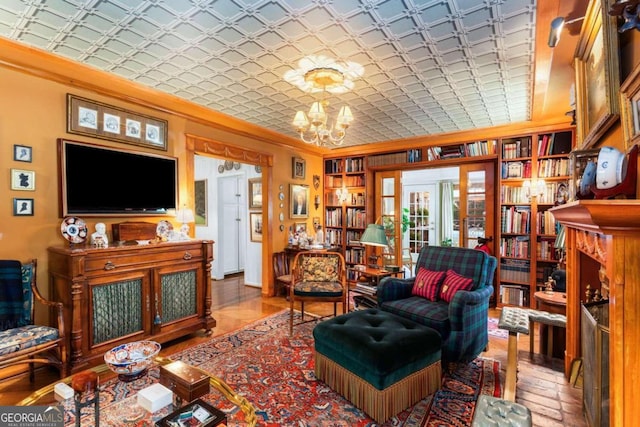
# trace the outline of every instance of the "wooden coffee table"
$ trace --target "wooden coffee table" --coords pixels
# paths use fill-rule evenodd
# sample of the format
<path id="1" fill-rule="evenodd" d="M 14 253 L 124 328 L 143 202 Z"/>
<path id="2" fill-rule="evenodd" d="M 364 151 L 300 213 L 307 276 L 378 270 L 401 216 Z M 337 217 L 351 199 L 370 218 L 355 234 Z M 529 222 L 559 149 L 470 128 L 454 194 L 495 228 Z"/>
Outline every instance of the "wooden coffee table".
<path id="1" fill-rule="evenodd" d="M 257 422 L 255 407 L 245 398 L 239 395 L 227 384 L 222 380 L 201 369 L 196 367 L 200 371 L 209 376 L 211 389 L 212 394 L 216 390 L 230 402 L 239 407 L 244 415 L 244 422 L 248 426 L 254 427 Z M 22 406 L 56 404 L 62 404 L 56 398 L 54 391 L 55 385 L 61 382 L 70 385 L 74 376 L 69 377 L 59 380 L 40 389 L 31 394 L 16 404 Z M 102 364 L 89 369 L 98 375 L 101 384 L 113 380 L 117 380 L 117 375 L 111 371 L 106 364 Z M 154 362 L 159 365 L 165 365 L 175 360 L 165 357 L 158 356 L 154 358 Z M 132 392 L 130 396 L 125 399 L 127 401 L 132 400 L 132 402 L 123 402 L 127 408 L 131 409 L 131 403 L 135 403 L 136 394 Z M 130 383 L 121 382 L 119 386 L 126 387 L 134 387 L 135 381 Z M 114 401 L 105 406 L 109 407 L 120 403 Z M 169 405 L 168 413 L 177 408 L 173 407 Z M 105 412 L 102 405 L 100 408 L 101 415 Z M 153 414 L 146 413 L 145 415 L 155 418 Z M 73 403 L 70 406 L 75 413 L 75 409 Z M 233 414 L 227 416 L 233 420 Z M 184 406 L 190 402 L 183 402 Z M 161 418 L 156 412 L 155 416 Z"/>

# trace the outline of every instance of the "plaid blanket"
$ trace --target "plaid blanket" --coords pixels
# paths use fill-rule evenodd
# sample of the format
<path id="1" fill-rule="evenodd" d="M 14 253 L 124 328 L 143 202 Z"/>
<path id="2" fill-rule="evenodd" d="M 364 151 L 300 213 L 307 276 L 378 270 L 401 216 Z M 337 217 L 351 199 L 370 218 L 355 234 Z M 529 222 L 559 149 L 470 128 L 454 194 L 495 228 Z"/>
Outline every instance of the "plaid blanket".
<path id="1" fill-rule="evenodd" d="M 0 330 L 5 330 L 25 325 L 24 312 L 24 299 L 22 281 L 21 262 L 13 260 L 0 260 Z"/>

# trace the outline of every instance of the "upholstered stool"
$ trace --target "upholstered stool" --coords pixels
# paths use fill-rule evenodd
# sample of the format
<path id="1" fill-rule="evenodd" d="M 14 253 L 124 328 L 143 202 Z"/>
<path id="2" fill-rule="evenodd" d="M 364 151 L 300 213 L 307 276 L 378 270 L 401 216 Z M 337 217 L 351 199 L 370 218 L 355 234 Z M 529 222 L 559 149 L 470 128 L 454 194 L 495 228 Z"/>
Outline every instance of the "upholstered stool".
<path id="1" fill-rule="evenodd" d="M 530 427 L 532 424 L 531 411 L 526 407 L 520 404 L 486 395 L 480 395 L 476 404 L 472 427 L 479 427 L 491 426 L 502 427 Z"/>
<path id="2" fill-rule="evenodd" d="M 517 341 L 519 333 L 529 334 L 529 319 L 528 315 L 529 309 L 513 307 L 503 307 L 498 324 L 498 328 L 507 330 L 509 332 L 508 345 L 508 354 L 504 394 L 505 400 L 515 401 L 516 380 L 517 372 Z"/>
<path id="3" fill-rule="evenodd" d="M 441 383 L 441 336 L 433 329 L 376 308 L 371 308 L 341 315 L 320 323 L 313 330 L 315 342 L 315 376 L 336 391 L 379 423 L 383 422 L 437 390 Z"/>
<path id="4" fill-rule="evenodd" d="M 552 357 L 553 355 L 553 327 L 559 327 L 566 328 L 566 316 L 561 314 L 552 313 L 545 311 L 533 310 L 529 310 L 529 319 L 530 353 L 533 353 L 534 345 L 535 323 L 538 323 L 548 325 L 550 329 L 547 335 L 547 356 Z"/>

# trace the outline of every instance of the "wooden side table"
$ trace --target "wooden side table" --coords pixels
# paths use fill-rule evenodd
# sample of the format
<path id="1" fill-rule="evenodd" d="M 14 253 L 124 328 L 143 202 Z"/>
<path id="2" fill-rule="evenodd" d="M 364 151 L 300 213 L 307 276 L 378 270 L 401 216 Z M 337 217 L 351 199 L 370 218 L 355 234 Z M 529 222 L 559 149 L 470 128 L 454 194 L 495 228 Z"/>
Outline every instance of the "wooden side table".
<path id="1" fill-rule="evenodd" d="M 348 267 L 347 277 L 353 277 L 347 282 L 351 283 L 355 283 L 355 287 L 348 286 L 348 293 L 347 298 L 350 302 L 350 293 L 353 292 L 359 295 L 362 295 L 373 301 L 372 304 L 377 302 L 376 301 L 377 286 L 382 278 L 391 276 L 404 277 L 404 270 L 394 272 L 383 269 L 377 269 L 366 266 L 362 267 Z M 369 284 L 365 284 L 359 281 L 359 277 L 365 277 L 369 279 Z"/>
<path id="2" fill-rule="evenodd" d="M 566 293 L 560 292 L 553 292 L 548 294 L 544 291 L 538 291 L 533 295 L 536 302 L 536 309 L 558 314 L 566 315 L 566 308 L 567 302 L 566 297 Z M 553 330 L 553 357 L 564 359 L 564 354 L 566 347 L 566 328 L 555 327 Z M 549 332 L 547 325 L 540 325 L 540 349 L 542 354 L 547 354 L 547 336 Z"/>

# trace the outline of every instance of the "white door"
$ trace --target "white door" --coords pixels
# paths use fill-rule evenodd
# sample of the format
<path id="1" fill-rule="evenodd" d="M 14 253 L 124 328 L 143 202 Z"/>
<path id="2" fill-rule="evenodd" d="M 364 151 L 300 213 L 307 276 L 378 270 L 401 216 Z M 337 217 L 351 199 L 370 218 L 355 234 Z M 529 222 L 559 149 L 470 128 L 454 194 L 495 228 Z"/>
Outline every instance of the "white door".
<path id="1" fill-rule="evenodd" d="M 219 243 L 221 246 L 219 255 L 224 274 L 231 274 L 244 271 L 246 251 L 245 243 L 246 241 L 246 230 L 248 226 L 243 219 L 247 217 L 246 210 L 246 196 L 244 191 L 246 179 L 242 176 L 231 176 L 218 178 L 218 189 L 219 205 L 221 209 L 221 220 L 219 224 L 220 229 L 218 234 L 221 238 Z"/>
<path id="2" fill-rule="evenodd" d="M 409 217 L 410 224 L 408 228 L 408 233 L 403 234 L 403 248 L 410 248 L 410 252 L 417 255 L 422 247 L 426 245 L 432 246 L 436 245 L 436 228 L 435 226 L 438 214 L 436 207 L 437 191 L 437 186 L 433 183 L 427 184 L 415 184 L 403 185 L 403 210 L 406 205 L 408 211 L 402 212 Z"/>

